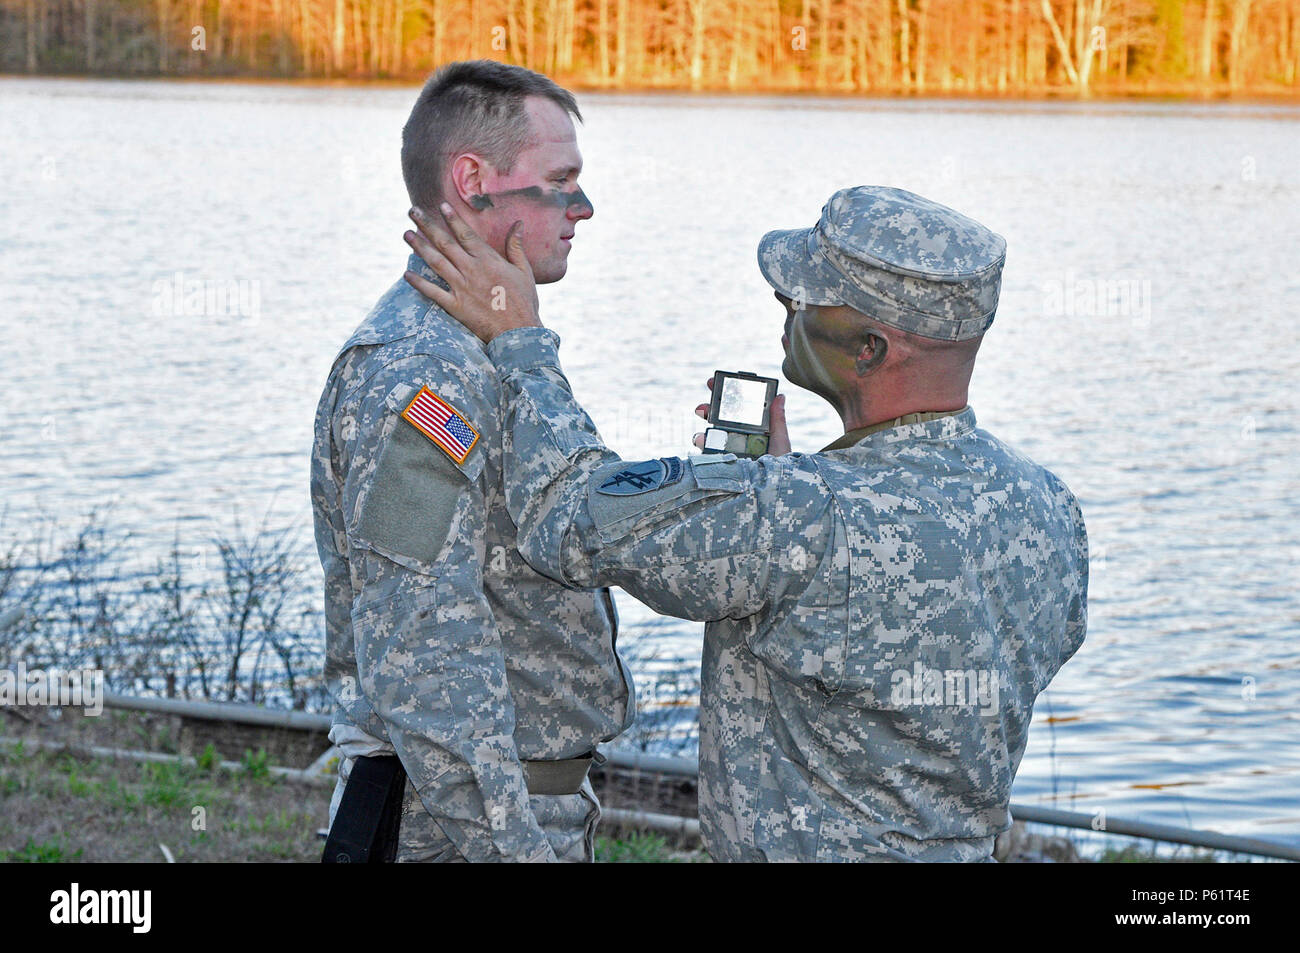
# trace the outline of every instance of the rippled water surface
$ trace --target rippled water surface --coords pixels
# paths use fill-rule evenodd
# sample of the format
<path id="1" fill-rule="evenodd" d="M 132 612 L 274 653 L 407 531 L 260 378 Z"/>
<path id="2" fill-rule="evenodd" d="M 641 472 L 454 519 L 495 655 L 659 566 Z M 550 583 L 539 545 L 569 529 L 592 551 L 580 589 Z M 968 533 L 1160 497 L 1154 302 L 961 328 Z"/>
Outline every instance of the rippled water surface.
<path id="1" fill-rule="evenodd" d="M 980 357 L 970 399 L 981 424 L 1055 470 L 1082 499 L 1094 553 L 1088 642 L 1040 700 L 1014 795 L 1017 800 L 1300 842 L 1300 439 L 1297 434 L 1300 201 L 1300 112 L 1288 107 L 1124 104 L 1073 105 L 588 96 L 580 140 L 596 216 L 578 227 L 568 278 L 541 291 L 546 320 L 563 335 L 566 370 L 609 443 L 629 457 L 687 452 L 704 381 L 715 367 L 778 373 L 782 312 L 756 271 L 753 249 L 764 230 L 812 224 L 832 190 L 862 182 L 898 185 L 951 205 L 996 228 L 1010 243 L 1001 308 Z M 146 563 L 180 536 L 201 542 L 236 513 L 308 522 L 307 482 L 312 413 L 333 353 L 405 264 L 406 200 L 396 156 L 413 89 L 0 80 L 0 285 L 5 343 L 0 356 L 0 479 L 10 536 L 38 513 L 70 518 L 108 500 Z M 701 626 L 657 618 L 623 595 L 626 639 L 697 658 Z M 796 449 L 816 449 L 838 434 L 837 420 L 815 397 L 792 391 L 789 412 Z M 237 283 L 223 313 L 167 297 L 178 280 Z"/>

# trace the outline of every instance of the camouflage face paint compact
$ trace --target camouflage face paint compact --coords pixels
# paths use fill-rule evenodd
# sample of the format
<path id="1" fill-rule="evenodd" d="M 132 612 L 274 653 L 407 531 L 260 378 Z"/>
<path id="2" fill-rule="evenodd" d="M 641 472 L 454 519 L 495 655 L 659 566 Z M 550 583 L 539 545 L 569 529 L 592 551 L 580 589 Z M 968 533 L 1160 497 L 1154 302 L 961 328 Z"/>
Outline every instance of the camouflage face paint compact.
<path id="1" fill-rule="evenodd" d="M 778 380 L 744 372 L 725 372 L 715 371 L 708 421 L 711 426 L 705 431 L 704 453 L 729 453 L 745 457 L 759 457 L 767 452 L 770 435 L 770 406 L 777 393 Z"/>

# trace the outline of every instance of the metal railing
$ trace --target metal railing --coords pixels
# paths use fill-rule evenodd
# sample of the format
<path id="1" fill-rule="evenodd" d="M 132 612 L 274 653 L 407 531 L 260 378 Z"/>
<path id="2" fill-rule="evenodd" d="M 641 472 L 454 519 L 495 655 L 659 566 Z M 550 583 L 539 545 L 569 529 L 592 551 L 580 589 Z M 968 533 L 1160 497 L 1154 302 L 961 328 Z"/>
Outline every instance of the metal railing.
<path id="1" fill-rule="evenodd" d="M 1101 830 L 1095 827 L 1092 815 L 1012 802 L 1010 809 L 1013 820 L 1089 831 L 1093 833 L 1126 836 L 1263 857 L 1300 861 L 1300 848 L 1258 839 L 1107 816 Z M 169 714 L 202 719 L 328 733 L 331 723 L 330 716 L 291 711 L 281 711 L 239 703 L 220 703 L 158 698 L 145 698 L 105 693 L 104 707 Z M 605 753 L 608 766 L 623 770 L 698 778 L 698 765 L 689 759 L 614 750 Z M 628 811 L 610 811 L 611 819 L 632 821 L 638 818 L 660 820 L 689 833 L 698 833 L 698 822 L 688 818 L 679 818 Z M 285 775 L 301 780 L 313 769 L 291 772 L 284 768 Z"/>

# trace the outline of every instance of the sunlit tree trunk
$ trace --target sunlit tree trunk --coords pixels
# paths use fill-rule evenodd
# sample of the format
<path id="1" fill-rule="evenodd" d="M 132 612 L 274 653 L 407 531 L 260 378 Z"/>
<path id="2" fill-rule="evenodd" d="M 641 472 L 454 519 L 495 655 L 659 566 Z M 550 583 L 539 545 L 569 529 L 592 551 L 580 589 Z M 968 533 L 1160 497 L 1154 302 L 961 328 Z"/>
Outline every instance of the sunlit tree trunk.
<path id="1" fill-rule="evenodd" d="M 522 28 L 520 22 L 518 4 L 509 1 L 506 6 L 506 39 L 505 43 L 506 61 L 525 66 L 522 39 Z"/>
<path id="2" fill-rule="evenodd" d="M 558 10 L 556 0 L 547 0 L 546 23 L 546 36 L 542 52 L 543 72 L 552 73 L 556 70 L 556 55 L 558 44 L 556 40 L 556 34 L 558 15 Z"/>
<path id="3" fill-rule="evenodd" d="M 900 86 L 903 91 L 907 91 L 911 84 L 910 47 L 910 17 L 907 5 L 907 0 L 897 0 L 897 9 L 899 20 L 899 47 Z"/>
<path id="4" fill-rule="evenodd" d="M 746 42 L 743 0 L 732 0 L 732 24 L 727 75 L 727 85 L 729 89 L 735 89 L 738 82 L 742 52 Z"/>
<path id="5" fill-rule="evenodd" d="M 1009 76 L 1012 87 L 1018 90 L 1023 90 L 1025 86 L 1023 60 L 1025 48 L 1025 38 L 1024 21 L 1021 8 L 1021 0 L 1012 0 L 1011 5 L 1009 35 Z"/>
<path id="6" fill-rule="evenodd" d="M 1246 50 L 1246 30 L 1250 16 L 1251 0 L 1232 0 L 1229 45 L 1228 79 L 1230 89 L 1237 90 L 1241 87 L 1244 73 L 1244 61 Z"/>
<path id="7" fill-rule="evenodd" d="M 525 56 L 525 62 L 529 69 L 535 69 L 538 59 L 535 47 L 536 42 L 535 3 L 531 0 L 525 0 L 524 4 Z"/>
<path id="8" fill-rule="evenodd" d="M 1005 5 L 1001 0 L 997 0 L 995 5 L 997 61 L 996 68 L 996 86 L 999 93 L 1005 93 L 1008 85 L 1009 71 L 1009 53 L 1010 33 L 1005 12 Z"/>
<path id="9" fill-rule="evenodd" d="M 616 85 L 621 85 L 627 81 L 628 59 L 628 45 L 630 37 L 630 29 L 628 0 L 618 0 L 616 9 L 617 25 L 615 68 L 615 77 Z"/>
<path id="10" fill-rule="evenodd" d="M 1198 67 L 1198 77 L 1205 85 L 1212 81 L 1214 73 L 1214 50 L 1218 27 L 1217 16 L 1217 0 L 1205 0 L 1202 18 Z"/>
<path id="11" fill-rule="evenodd" d="M 362 20 L 360 0 L 352 4 L 353 47 L 354 54 L 354 72 L 360 73 L 366 70 L 366 47 L 363 37 Z"/>
<path id="12" fill-rule="evenodd" d="M 608 81 L 610 74 L 610 55 L 609 51 L 610 35 L 609 0 L 599 0 L 598 5 L 597 68 L 600 83 L 604 85 Z"/>
<path id="13" fill-rule="evenodd" d="M 1070 83 L 1078 87 L 1080 79 L 1074 64 L 1074 58 L 1071 53 L 1069 45 L 1060 28 L 1053 11 L 1049 0 L 1040 0 L 1043 16 L 1051 30 L 1063 68 Z"/>
<path id="14" fill-rule="evenodd" d="M 1119 80 L 1121 87 L 1127 83 L 1130 36 L 1129 0 L 1121 0 L 1120 11 L 1120 24 L 1121 32 L 1118 38 L 1118 52 L 1117 56 L 1119 68 Z"/>
<path id="15" fill-rule="evenodd" d="M 940 3 L 941 21 L 939 30 L 938 53 L 936 62 L 939 75 L 938 82 L 938 88 L 945 92 L 951 91 L 953 85 L 952 56 L 952 39 L 953 29 L 951 4 L 945 1 Z"/>
<path id="16" fill-rule="evenodd" d="M 299 49 L 301 58 L 301 68 L 300 73 L 310 75 L 314 73 L 314 62 L 312 45 L 314 38 L 314 31 L 312 27 L 312 17 L 309 5 L 309 0 L 299 0 L 298 7 L 298 13 L 300 37 Z"/>
<path id="17" fill-rule="evenodd" d="M 156 0 L 158 35 L 158 67 L 161 73 L 167 72 L 169 62 L 170 4 L 169 0 Z"/>
<path id="18" fill-rule="evenodd" d="M 273 43 L 275 51 L 276 72 L 286 76 L 289 72 L 289 52 L 286 34 L 285 17 L 283 5 L 284 0 L 273 0 Z"/>
<path id="19" fill-rule="evenodd" d="M 1286 72 L 1287 86 L 1295 86 L 1297 75 L 1300 75 L 1300 14 L 1293 5 L 1287 13 L 1291 18 L 1291 55 L 1287 57 L 1287 67 Z"/>
<path id="20" fill-rule="evenodd" d="M 915 53 L 915 86 L 918 91 L 924 92 L 926 88 L 926 62 L 927 28 L 928 20 L 926 0 L 917 0 L 916 12 L 917 30 Z"/>
<path id="21" fill-rule="evenodd" d="M 96 66 L 96 0 L 84 0 L 84 40 L 87 69 L 94 70 Z"/>
<path id="22" fill-rule="evenodd" d="M 691 88 L 697 90 L 701 88 L 703 79 L 703 62 L 704 44 L 707 25 L 707 0 L 689 0 L 692 20 L 689 75 Z"/>
<path id="23" fill-rule="evenodd" d="M 1027 83 L 1037 88 L 1045 88 L 1048 84 L 1048 52 L 1051 42 L 1044 19 L 1040 16 L 1034 16 L 1029 24 L 1026 41 L 1025 74 Z"/>
<path id="24" fill-rule="evenodd" d="M 855 0 L 849 0 L 845 7 L 844 15 L 843 44 L 840 51 L 840 70 L 845 87 L 853 89 L 858 88 L 854 65 L 854 53 L 858 40 L 858 32 L 860 28 L 858 17 L 858 6 Z"/>
<path id="25" fill-rule="evenodd" d="M 769 76 L 775 76 L 786 54 L 786 50 L 790 41 L 789 33 L 783 29 L 780 6 L 780 0 L 770 0 L 768 7 L 768 18 L 770 26 L 769 34 L 771 39 L 769 69 Z"/>
<path id="26" fill-rule="evenodd" d="M 29 73 L 35 73 L 38 65 L 37 52 L 37 19 L 36 14 L 37 10 L 35 0 L 27 0 L 26 7 L 26 68 Z"/>
<path id="27" fill-rule="evenodd" d="M 894 66 L 895 62 L 894 43 L 893 6 L 888 0 L 880 0 L 877 10 L 878 38 L 875 75 L 878 88 L 889 89 L 894 87 Z"/>
<path id="28" fill-rule="evenodd" d="M 565 24 L 563 39 L 563 57 L 561 69 L 566 74 L 572 73 L 574 68 L 574 52 L 576 44 L 577 23 L 576 0 L 565 0 L 564 6 Z"/>
<path id="29" fill-rule="evenodd" d="M 390 64 L 391 71 L 396 75 L 400 75 L 403 69 L 405 0 L 395 0 L 394 7 L 393 30 Z"/>
<path id="30" fill-rule="evenodd" d="M 1082 63 L 1079 70 L 1080 90 L 1085 93 L 1089 88 L 1092 67 L 1096 57 L 1096 49 L 1093 38 L 1096 32 L 1101 26 L 1103 0 L 1093 0 L 1091 12 L 1085 19 L 1082 29 L 1084 49 L 1082 57 Z M 1083 0 L 1079 0 L 1082 6 Z"/>
<path id="31" fill-rule="evenodd" d="M 342 73 L 344 69 L 345 15 L 344 0 L 334 0 L 334 11 L 332 25 L 332 32 L 331 63 L 333 72 Z"/>
<path id="32" fill-rule="evenodd" d="M 647 30 L 642 4 L 637 1 L 629 5 L 628 44 L 627 55 L 628 75 L 640 79 L 646 78 L 647 72 L 645 65 L 649 50 Z"/>

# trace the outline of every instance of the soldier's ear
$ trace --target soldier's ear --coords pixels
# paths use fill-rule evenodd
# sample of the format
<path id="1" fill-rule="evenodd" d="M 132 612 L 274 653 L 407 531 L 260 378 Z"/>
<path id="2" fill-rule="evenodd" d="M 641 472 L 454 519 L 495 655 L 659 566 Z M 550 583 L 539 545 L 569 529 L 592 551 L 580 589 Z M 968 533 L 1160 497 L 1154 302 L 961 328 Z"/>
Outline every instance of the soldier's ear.
<path id="1" fill-rule="evenodd" d="M 484 174 L 486 170 L 484 161 L 478 155 L 471 153 L 462 153 L 453 159 L 450 169 L 452 186 L 463 202 L 475 208 L 480 207 L 475 203 L 475 199 L 481 199 L 485 191 Z"/>
<path id="2" fill-rule="evenodd" d="M 880 366 L 886 358 L 888 350 L 888 342 L 884 337 L 867 331 L 866 340 L 855 359 L 855 365 L 858 376 L 865 376 Z"/>

